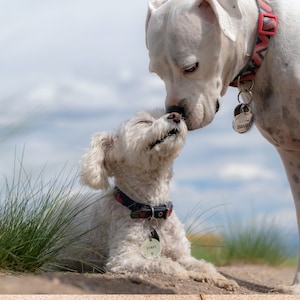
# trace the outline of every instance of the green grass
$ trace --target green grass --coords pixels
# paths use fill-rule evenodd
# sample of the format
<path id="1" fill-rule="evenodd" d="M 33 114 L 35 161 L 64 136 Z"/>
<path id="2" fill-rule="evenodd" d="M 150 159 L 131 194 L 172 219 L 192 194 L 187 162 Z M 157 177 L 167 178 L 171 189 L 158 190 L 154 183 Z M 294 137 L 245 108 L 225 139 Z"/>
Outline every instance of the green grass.
<path id="1" fill-rule="evenodd" d="M 74 218 L 80 213 L 88 207 L 84 204 L 80 204 L 76 202 L 79 193 L 74 193 L 74 185 L 77 181 L 77 175 L 73 176 L 67 175 L 66 177 L 63 170 L 54 180 L 43 181 L 45 170 L 43 170 L 35 177 L 25 171 L 20 161 L 20 167 L 15 171 L 12 180 L 5 179 L 1 189 L 0 200 L 0 269 L 27 272 L 31 272 L 45 268 L 62 267 L 59 261 L 70 259 L 67 257 L 62 257 L 63 249 L 76 248 L 76 243 L 86 232 L 76 231 L 76 226 L 72 225 Z"/>
<path id="2" fill-rule="evenodd" d="M 226 248 L 224 255 L 225 261 L 229 262 L 236 261 L 246 261 L 254 263 L 266 263 L 272 265 L 281 265 L 287 258 L 287 251 L 285 250 L 286 244 L 283 234 L 272 222 L 270 224 L 263 219 L 259 221 L 254 219 L 252 222 L 229 227 L 229 231 L 225 236 L 225 244 Z"/>
<path id="3" fill-rule="evenodd" d="M 228 222 L 226 231 L 218 237 L 218 235 L 202 234 L 191 235 L 190 239 L 192 243 L 192 254 L 197 258 L 203 258 L 217 265 L 223 265 L 235 263 L 243 263 L 266 264 L 277 266 L 282 264 L 286 261 L 291 261 L 287 254 L 284 235 L 273 223 L 269 223 L 264 220 L 251 219 L 252 220 L 243 224 L 234 224 Z"/>

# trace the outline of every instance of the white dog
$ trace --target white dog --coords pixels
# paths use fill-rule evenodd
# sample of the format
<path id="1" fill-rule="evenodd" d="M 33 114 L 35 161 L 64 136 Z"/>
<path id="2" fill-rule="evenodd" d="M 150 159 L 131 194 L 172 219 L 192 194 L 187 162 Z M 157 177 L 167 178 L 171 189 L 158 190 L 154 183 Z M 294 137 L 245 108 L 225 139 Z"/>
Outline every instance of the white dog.
<path id="1" fill-rule="evenodd" d="M 150 58 L 150 70 L 158 74 L 165 83 L 167 94 L 166 101 L 167 111 L 178 111 L 184 115 L 188 129 L 193 130 L 204 126 L 210 123 L 219 107 L 221 98 L 226 92 L 229 85 L 238 87 L 245 102 L 238 105 L 234 112 L 235 116 L 233 126 L 236 131 L 242 133 L 248 130 L 252 124 L 253 116 L 257 127 L 265 138 L 275 146 L 279 153 L 284 165 L 291 188 L 295 204 L 298 221 L 298 231 L 300 232 L 300 68 L 300 17 L 300 2 L 296 0 L 169 0 L 155 0 L 150 2 L 146 26 L 146 41 Z M 300 293 L 300 260 L 293 286 L 284 288 L 284 292 Z"/>
<path id="2" fill-rule="evenodd" d="M 89 151 L 82 157 L 82 182 L 95 189 L 107 190 L 104 194 L 98 193 L 86 201 L 93 203 L 85 213 L 87 217 L 86 221 L 81 223 L 83 231 L 91 230 L 82 244 L 88 249 L 94 250 L 84 257 L 98 265 L 103 257 L 105 258 L 104 267 L 107 271 L 117 273 L 161 273 L 208 282 L 220 287 L 232 290 L 237 286 L 235 282 L 227 279 L 217 272 L 213 265 L 202 260 L 197 260 L 190 255 L 190 245 L 182 225 L 176 215 L 169 197 L 169 183 L 172 176 L 172 163 L 183 147 L 187 131 L 187 127 L 178 113 L 164 114 L 163 110 L 157 110 L 150 113 L 146 112 L 140 112 L 136 114 L 128 121 L 123 123 L 115 134 L 111 134 L 103 132 L 95 134 L 92 139 Z M 109 177 L 114 178 L 114 185 L 110 186 Z"/>

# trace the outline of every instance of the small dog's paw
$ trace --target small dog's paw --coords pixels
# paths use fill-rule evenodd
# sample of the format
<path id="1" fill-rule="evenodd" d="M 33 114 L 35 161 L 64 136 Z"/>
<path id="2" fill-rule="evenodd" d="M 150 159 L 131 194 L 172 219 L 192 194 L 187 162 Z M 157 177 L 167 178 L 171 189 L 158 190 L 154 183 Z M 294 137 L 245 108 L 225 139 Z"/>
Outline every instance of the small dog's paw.
<path id="1" fill-rule="evenodd" d="M 239 286 L 236 281 L 228 279 L 222 276 L 224 278 L 220 278 L 215 281 L 214 282 L 215 285 L 219 287 L 233 292 L 236 291 Z"/>
<path id="2" fill-rule="evenodd" d="M 212 284 L 220 288 L 222 288 L 232 292 L 236 291 L 239 286 L 236 281 L 228 279 L 222 275 L 218 273 L 210 274 L 210 275 L 193 272 L 191 273 L 190 274 L 190 278 L 191 278 L 196 281 L 201 282 Z"/>

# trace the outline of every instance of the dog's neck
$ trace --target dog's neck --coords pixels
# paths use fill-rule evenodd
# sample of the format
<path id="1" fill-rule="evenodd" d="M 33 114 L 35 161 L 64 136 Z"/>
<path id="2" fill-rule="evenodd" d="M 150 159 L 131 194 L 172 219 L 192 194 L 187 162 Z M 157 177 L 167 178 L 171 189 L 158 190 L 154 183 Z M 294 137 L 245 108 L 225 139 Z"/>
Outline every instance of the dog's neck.
<path id="1" fill-rule="evenodd" d="M 164 204 L 169 202 L 169 182 L 172 176 L 172 168 L 171 166 L 166 169 L 154 172 L 152 171 L 147 174 L 144 170 L 140 170 L 140 174 L 137 172 L 131 173 L 127 170 L 118 172 L 117 176 L 115 176 L 115 185 L 119 187 L 122 191 L 131 198 L 141 203 L 142 203 L 154 206 Z M 132 175 L 129 176 L 129 174 L 134 174 L 134 176 Z"/>

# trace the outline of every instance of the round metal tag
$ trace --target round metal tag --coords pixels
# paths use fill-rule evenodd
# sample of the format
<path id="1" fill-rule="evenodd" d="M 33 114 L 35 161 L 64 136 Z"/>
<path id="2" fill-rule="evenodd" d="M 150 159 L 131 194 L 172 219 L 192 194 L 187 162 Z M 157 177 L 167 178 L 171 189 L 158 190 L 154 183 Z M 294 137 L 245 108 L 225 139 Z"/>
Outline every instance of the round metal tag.
<path id="1" fill-rule="evenodd" d="M 251 112 L 244 112 L 240 114 L 236 115 L 233 121 L 233 128 L 236 132 L 240 133 L 244 133 L 250 129 L 253 123 L 253 116 Z"/>
<path id="2" fill-rule="evenodd" d="M 161 252 L 161 245 L 159 241 L 153 238 L 151 240 L 149 239 L 145 240 L 142 245 L 141 248 L 141 252 L 144 257 L 148 259 L 154 259 L 160 256 Z"/>

